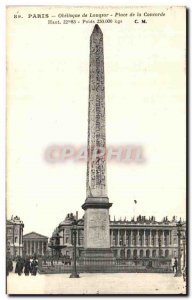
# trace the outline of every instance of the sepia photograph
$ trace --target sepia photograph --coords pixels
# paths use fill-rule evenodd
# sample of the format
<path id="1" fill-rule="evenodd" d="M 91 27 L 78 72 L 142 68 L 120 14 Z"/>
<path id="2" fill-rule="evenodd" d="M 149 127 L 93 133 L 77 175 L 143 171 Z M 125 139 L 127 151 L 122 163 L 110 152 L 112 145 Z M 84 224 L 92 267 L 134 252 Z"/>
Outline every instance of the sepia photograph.
<path id="1" fill-rule="evenodd" d="M 186 165 L 187 159 L 187 102 L 186 97 L 187 67 L 187 8 L 182 6 L 7 6 L 6 11 L 6 290 L 7 295 L 173 295 L 188 295 L 187 266 L 188 262 Z"/>

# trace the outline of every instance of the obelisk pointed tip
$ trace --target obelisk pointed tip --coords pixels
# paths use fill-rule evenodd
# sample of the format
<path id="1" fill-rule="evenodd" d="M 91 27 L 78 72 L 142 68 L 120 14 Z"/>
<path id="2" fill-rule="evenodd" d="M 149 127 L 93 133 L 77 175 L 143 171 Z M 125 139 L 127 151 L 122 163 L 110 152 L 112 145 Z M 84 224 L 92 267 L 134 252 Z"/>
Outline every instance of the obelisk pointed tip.
<path id="1" fill-rule="evenodd" d="M 101 34 L 102 34 L 101 28 L 100 28 L 98 24 L 97 23 L 94 27 L 94 28 L 92 33 Z"/>
<path id="2" fill-rule="evenodd" d="M 96 31 L 101 30 L 98 24 L 97 23 L 94 27 L 94 28 Z"/>

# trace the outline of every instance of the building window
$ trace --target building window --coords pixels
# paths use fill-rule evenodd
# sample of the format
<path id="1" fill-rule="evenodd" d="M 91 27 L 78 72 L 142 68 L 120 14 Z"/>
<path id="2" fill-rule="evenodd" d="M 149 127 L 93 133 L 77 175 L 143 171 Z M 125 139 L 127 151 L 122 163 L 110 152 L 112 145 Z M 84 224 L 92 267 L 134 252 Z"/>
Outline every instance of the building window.
<path id="1" fill-rule="evenodd" d="M 137 250 L 135 248 L 133 252 L 133 257 L 134 259 L 137 258 Z"/>
<path id="2" fill-rule="evenodd" d="M 125 244 L 128 245 L 129 243 L 129 233 L 130 232 L 126 231 L 126 239 Z"/>
<path id="3" fill-rule="evenodd" d="M 14 242 L 17 243 L 17 239 L 18 239 L 16 236 Z"/>
<path id="4" fill-rule="evenodd" d="M 146 257 L 149 258 L 150 256 L 150 251 L 148 250 L 146 250 Z"/>
<path id="5" fill-rule="evenodd" d="M 146 235 L 146 239 L 145 242 L 146 246 L 149 246 L 149 233 L 147 231 Z"/>
<path id="6" fill-rule="evenodd" d="M 161 257 L 162 255 L 163 257 L 163 250 L 161 248 L 159 252 Z"/>
<path id="7" fill-rule="evenodd" d="M 152 231 L 152 237 L 151 242 L 153 247 L 155 244 L 155 233 L 156 232 Z"/>
<path id="8" fill-rule="evenodd" d="M 140 258 L 143 258 L 143 250 L 140 250 Z"/>
<path id="9" fill-rule="evenodd" d="M 168 257 L 169 255 L 169 250 L 167 250 L 169 249 L 165 250 L 165 257 Z"/>
<path id="10" fill-rule="evenodd" d="M 116 249 L 115 251 L 114 249 L 113 253 L 116 258 L 117 258 L 117 254 L 118 254 Z"/>
<path id="11" fill-rule="evenodd" d="M 124 259 L 125 257 L 125 251 L 122 249 L 121 248 L 120 254 L 120 258 Z"/>
<path id="12" fill-rule="evenodd" d="M 129 248 L 127 251 L 127 258 L 131 258 L 131 250 Z"/>
<path id="13" fill-rule="evenodd" d="M 69 239 L 70 238 L 66 237 L 66 243 L 68 243 Z"/>
<path id="14" fill-rule="evenodd" d="M 156 257 L 156 250 L 153 250 L 152 253 L 152 257 Z"/>
<path id="15" fill-rule="evenodd" d="M 170 232 L 166 231 L 165 232 L 164 242 L 165 246 L 168 246 L 169 242 L 169 233 Z"/>

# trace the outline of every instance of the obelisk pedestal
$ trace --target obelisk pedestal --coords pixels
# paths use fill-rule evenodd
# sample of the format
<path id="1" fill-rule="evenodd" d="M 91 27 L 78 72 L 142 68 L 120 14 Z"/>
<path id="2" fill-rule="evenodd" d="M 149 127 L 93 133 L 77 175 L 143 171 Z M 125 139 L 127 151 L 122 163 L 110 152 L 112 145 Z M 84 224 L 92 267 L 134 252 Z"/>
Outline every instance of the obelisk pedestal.
<path id="1" fill-rule="evenodd" d="M 89 99 L 88 122 L 88 147 L 89 158 L 87 164 L 87 173 L 86 192 L 87 196 L 85 202 L 81 207 L 85 210 L 84 219 L 84 252 L 82 253 L 80 261 L 87 265 L 93 266 L 95 265 L 114 264 L 114 258 L 110 246 L 109 209 L 112 205 L 107 197 L 106 176 L 106 160 L 104 155 L 101 155 L 102 151 L 106 147 L 105 124 L 105 97 L 104 74 L 103 34 L 99 26 L 96 24 L 90 38 L 90 55 L 89 78 Z"/>

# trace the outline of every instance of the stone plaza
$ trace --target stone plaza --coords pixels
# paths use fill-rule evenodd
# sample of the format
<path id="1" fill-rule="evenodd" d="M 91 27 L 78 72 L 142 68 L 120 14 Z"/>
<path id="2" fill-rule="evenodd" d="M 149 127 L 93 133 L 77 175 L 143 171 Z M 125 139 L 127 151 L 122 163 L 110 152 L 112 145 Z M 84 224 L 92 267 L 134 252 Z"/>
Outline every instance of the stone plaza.
<path id="1" fill-rule="evenodd" d="M 176 294 L 186 294 L 185 283 L 182 277 L 174 277 L 173 273 L 169 274 L 145 274 L 139 273 L 103 274 L 87 273 L 81 274 L 79 279 L 74 278 L 69 278 L 69 274 L 54 274 L 31 276 L 20 276 L 11 272 L 7 278 L 8 288 L 8 294 Z"/>

